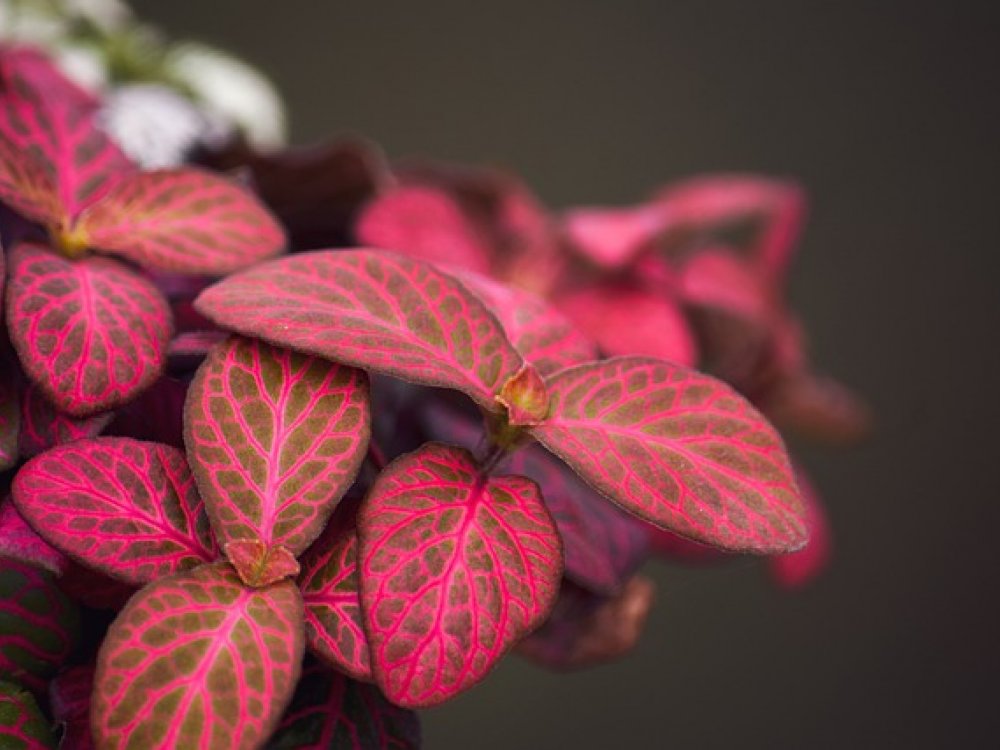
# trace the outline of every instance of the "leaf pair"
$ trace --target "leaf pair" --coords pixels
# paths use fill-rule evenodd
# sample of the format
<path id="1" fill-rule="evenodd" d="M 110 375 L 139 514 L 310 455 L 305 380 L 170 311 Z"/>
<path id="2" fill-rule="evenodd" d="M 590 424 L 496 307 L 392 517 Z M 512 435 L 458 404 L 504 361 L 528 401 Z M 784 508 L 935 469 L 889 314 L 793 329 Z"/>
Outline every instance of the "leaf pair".
<path id="1" fill-rule="evenodd" d="M 595 487 L 628 511 L 681 534 L 731 549 L 767 552 L 794 550 L 805 540 L 796 488 L 780 437 L 746 401 L 721 382 L 660 360 L 625 358 L 579 365 L 553 374 L 544 385 L 550 404 L 548 418 L 529 428 L 532 434 Z M 196 302 L 197 309 L 221 326 L 307 352 L 426 385 L 446 386 L 465 392 L 487 410 L 497 412 L 504 386 L 520 372 L 523 360 L 494 315 L 457 280 L 424 263 L 388 253 L 354 249 L 303 254 L 243 272 L 207 289 Z"/>
<path id="2" fill-rule="evenodd" d="M 97 101 L 64 78 L 39 55 L 16 49 L 3 49 L 0 60 L 0 200 L 47 229 L 58 253 L 33 244 L 13 248 L 6 306 L 11 339 L 28 374 L 59 409 L 77 417 L 113 409 L 149 385 L 163 368 L 172 321 L 166 301 L 149 280 L 115 260 L 89 257 L 73 262 L 90 248 L 113 254 L 146 268 L 218 276 L 280 252 L 285 240 L 280 227 L 246 190 L 222 178 L 190 169 L 143 173 L 138 171 L 96 125 Z"/>

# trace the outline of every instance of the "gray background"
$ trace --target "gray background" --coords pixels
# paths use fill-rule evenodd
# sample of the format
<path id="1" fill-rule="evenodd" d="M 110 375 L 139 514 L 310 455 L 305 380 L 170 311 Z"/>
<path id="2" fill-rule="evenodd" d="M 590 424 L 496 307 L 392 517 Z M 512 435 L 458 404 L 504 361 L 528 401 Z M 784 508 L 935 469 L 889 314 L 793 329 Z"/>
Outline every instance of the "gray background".
<path id="1" fill-rule="evenodd" d="M 347 130 L 369 134 L 395 156 L 416 154 L 506 164 L 524 174 L 551 204 L 631 202 L 664 180 L 707 170 L 751 170 L 798 177 L 812 193 L 812 215 L 794 276 L 793 297 L 812 334 L 815 359 L 867 395 L 878 414 L 879 431 L 868 444 L 842 453 L 804 452 L 831 509 L 839 546 L 834 567 L 812 590 L 791 596 L 773 591 L 753 562 L 695 571 L 657 566 L 660 597 L 639 650 L 623 662 L 570 676 L 552 676 L 511 658 L 480 687 L 451 704 L 425 713 L 428 748 L 878 748 L 994 748 L 998 741 L 998 624 L 990 605 L 997 595 L 998 450 L 997 232 L 1000 35 L 988 3 L 849 3 L 785 1 L 361 2 L 250 1 L 176 2 L 134 2 L 140 11 L 172 31 L 228 46 L 271 72 L 290 103 L 297 142 Z"/>

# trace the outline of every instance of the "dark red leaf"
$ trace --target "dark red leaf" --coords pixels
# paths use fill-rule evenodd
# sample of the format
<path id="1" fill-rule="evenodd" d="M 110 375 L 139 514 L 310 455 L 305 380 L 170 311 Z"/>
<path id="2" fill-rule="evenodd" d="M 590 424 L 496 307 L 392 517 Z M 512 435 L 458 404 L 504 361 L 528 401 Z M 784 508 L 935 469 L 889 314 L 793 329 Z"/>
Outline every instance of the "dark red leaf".
<path id="1" fill-rule="evenodd" d="M 45 569 L 57 576 L 63 573 L 69 561 L 59 552 L 38 536 L 21 516 L 10 498 L 5 498 L 0 504 L 0 556 L 10 558 Z"/>
<path id="2" fill-rule="evenodd" d="M 28 383 L 21 391 L 21 427 L 19 435 L 19 450 L 22 459 L 27 459 L 58 445 L 85 438 L 95 437 L 100 434 L 115 416 L 111 412 L 80 418 L 70 416 L 59 411 L 42 395 L 37 387 Z"/>
<path id="3" fill-rule="evenodd" d="M 49 700 L 54 721 L 57 725 L 62 727 L 62 739 L 59 746 L 63 750 L 93 750 L 94 746 L 90 725 L 90 706 L 95 670 L 92 665 L 70 667 L 56 676 L 49 684 Z"/>

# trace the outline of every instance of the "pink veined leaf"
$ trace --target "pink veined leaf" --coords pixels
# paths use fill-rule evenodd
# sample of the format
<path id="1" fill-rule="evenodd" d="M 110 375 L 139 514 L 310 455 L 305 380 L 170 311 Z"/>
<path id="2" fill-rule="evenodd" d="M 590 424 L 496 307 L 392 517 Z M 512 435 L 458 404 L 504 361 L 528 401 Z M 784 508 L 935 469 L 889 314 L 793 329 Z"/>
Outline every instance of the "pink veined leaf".
<path id="1" fill-rule="evenodd" d="M 202 293 L 196 302 L 197 309 L 222 327 L 305 352 L 413 382 L 462 390 L 487 409 L 497 410 L 494 398 L 505 382 L 519 371 L 523 361 L 506 337 L 498 320 L 458 281 L 425 263 L 387 252 L 361 250 L 323 251 L 295 255 L 228 277 Z"/>
<path id="2" fill-rule="evenodd" d="M 627 265 L 666 229 L 668 216 L 659 204 L 651 204 L 625 208 L 579 208 L 567 212 L 563 218 L 564 231 L 575 250 L 582 255 L 603 268 L 618 269 Z"/>
<path id="3" fill-rule="evenodd" d="M 18 96 L 24 98 L 39 96 L 75 109 L 96 108 L 99 104 L 97 97 L 84 89 L 64 75 L 52 60 L 37 48 L 26 45 L 15 45 L 5 44 L 0 50 L 0 96 Z"/>
<path id="4" fill-rule="evenodd" d="M 47 721 L 30 692 L 12 682 L 0 681 L 0 747 L 16 750 L 50 750 L 55 747 L 55 738 Z"/>
<path id="5" fill-rule="evenodd" d="M 620 658 L 635 647 L 643 631 L 655 597 L 655 584 L 639 574 L 628 580 L 621 591 L 610 597 L 601 597 L 569 585 L 563 587 L 558 601 L 548 621 L 519 644 L 517 650 L 519 654 L 545 667 L 558 671 L 581 669 Z"/>
<path id="6" fill-rule="evenodd" d="M 105 437 L 78 441 L 55 448 L 29 461 L 17 474 L 11 492 L 20 514 L 54 547 L 84 564 L 128 583 L 142 583 L 216 559 L 215 547 L 203 507 L 183 454 L 174 447 L 124 438 Z"/>
<path id="7" fill-rule="evenodd" d="M 796 476 L 806 508 L 805 522 L 809 535 L 809 540 L 805 547 L 792 553 L 768 557 L 767 566 L 772 579 L 780 586 L 787 589 L 799 589 L 810 583 L 824 571 L 828 565 L 832 554 L 833 543 L 830 523 L 820 497 L 814 486 L 802 468 L 797 466 Z"/>
<path id="8" fill-rule="evenodd" d="M 290 700 L 300 673 L 303 654 L 302 599 L 293 582 L 286 580 L 266 588 L 246 588 L 228 563 L 216 563 L 160 579 L 146 586 L 132 598 L 110 628 L 99 652 L 91 711 L 92 728 L 97 746 L 103 750 L 131 748 L 198 748 L 202 750 L 248 750 L 261 747 L 277 725 Z"/>
<path id="9" fill-rule="evenodd" d="M 793 551 L 805 544 L 804 511 L 783 443 L 779 435 L 746 400 L 721 381 L 666 362 L 640 357 L 624 357 L 570 368 L 555 375 L 547 382 L 552 401 L 551 418 L 531 430 L 535 437 L 593 486 L 627 511 L 680 535 L 730 550 L 768 553 Z"/>
<path id="10" fill-rule="evenodd" d="M 47 680 L 69 659 L 75 647 L 79 626 L 79 614 L 72 602 L 59 590 L 48 572 L 29 564 L 10 558 L 0 557 L 0 678 L 16 681 L 34 690 L 43 690 Z"/>
<path id="11" fill-rule="evenodd" d="M 372 673 L 391 702 L 410 707 L 435 705 L 476 684 L 517 641 L 543 621 L 555 600 L 563 567 L 561 541 L 535 482 L 519 476 L 483 477 L 469 452 L 462 449 L 430 442 L 390 464 L 377 478 L 359 511 L 358 522 L 362 608 L 371 651 Z"/>
<path id="12" fill-rule="evenodd" d="M 302 559 L 302 571 L 298 581 L 305 604 L 305 625 L 306 641 L 309 648 L 326 662 L 342 672 L 356 679 L 369 681 L 371 677 L 370 654 L 361 614 L 357 562 L 358 538 L 353 523 L 338 523 L 336 516 Z"/>
<path id="13" fill-rule="evenodd" d="M 69 561 L 57 550 L 52 547 L 39 536 L 34 531 L 21 516 L 10 499 L 6 498 L 0 504 L 0 556 L 12 558 L 28 564 L 40 567 L 59 577 L 64 571 Z"/>
<path id="14" fill-rule="evenodd" d="M 72 417 L 57 410 L 40 392 L 36 385 L 28 384 L 21 391 L 21 426 L 19 434 L 19 450 L 22 460 L 30 458 L 58 445 L 99 435 L 113 419 L 114 414 L 109 412 L 81 418 Z"/>
<path id="15" fill-rule="evenodd" d="M 671 229 L 682 234 L 698 236 L 708 234 L 710 239 L 719 239 L 718 235 L 736 229 L 752 230 L 747 249 L 755 266 L 773 282 L 780 282 L 786 273 L 805 214 L 805 195 L 796 184 L 752 175 L 713 175 L 680 182 L 661 192 L 657 200 L 670 217 Z"/>
<path id="16" fill-rule="evenodd" d="M 420 260 L 454 266 L 478 272 L 488 272 L 491 260 L 487 241 L 465 215 L 459 203 L 443 190 L 423 185 L 401 185 L 385 191 L 364 209 L 355 230 L 358 241 L 365 246 L 394 251 Z"/>
<path id="17" fill-rule="evenodd" d="M 565 557 L 565 575 L 579 585 L 597 593 L 612 594 L 618 591 L 645 559 L 648 546 L 642 523 L 623 513 L 579 479 L 571 470 L 537 445 L 530 445 L 515 451 L 505 468 L 511 472 L 528 477 L 537 482 L 562 539 Z"/>
<path id="18" fill-rule="evenodd" d="M 18 449 L 20 425 L 20 416 L 19 397 L 15 372 L 15 367 L 10 363 L 0 359 L 0 472 L 12 467 L 18 461 Z"/>
<path id="19" fill-rule="evenodd" d="M 313 664 L 306 667 L 290 707 L 267 747 L 268 750 L 418 750 L 421 746 L 420 718 L 414 712 L 392 705 L 375 686 L 361 683 L 322 665 Z"/>
<path id="20" fill-rule="evenodd" d="M 725 250 L 710 250 L 699 251 L 685 263 L 680 273 L 678 295 L 688 304 L 713 308 L 766 326 L 773 312 L 772 293 L 755 269 L 744 260 Z"/>
<path id="21" fill-rule="evenodd" d="M 696 343 L 685 317 L 677 305 L 663 293 L 654 293 L 633 284 L 605 281 L 566 292 L 557 298 L 556 304 L 581 330 L 595 341 L 603 352 L 611 356 L 640 355 L 655 357 L 690 366 L 697 361 Z"/>
<path id="22" fill-rule="evenodd" d="M 454 275 L 479 298 L 499 320 L 515 349 L 542 375 L 547 375 L 569 366 L 595 360 L 598 355 L 596 346 L 579 331 L 564 315 L 540 298 L 529 292 L 501 284 L 481 275 L 465 272 Z"/>
<path id="23" fill-rule="evenodd" d="M 220 275 L 232 272 L 279 254 L 286 244 L 282 228 L 264 206 L 243 187 L 222 177 L 191 168 L 179 169 L 137 173 L 119 181 L 100 202 L 90 207 L 80 218 L 77 229 L 89 246 L 124 257 L 146 268 L 191 274 Z"/>
<path id="24" fill-rule="evenodd" d="M 53 225 L 59 221 L 62 213 L 59 203 L 57 189 L 52 174 L 27 151 L 13 141 L 0 125 L 0 200 L 25 217 L 48 224 Z M 0 120 L 4 117 L 5 108 L 0 105 Z"/>
<path id="25" fill-rule="evenodd" d="M 171 330 L 170 312 L 164 299 L 151 283 L 114 260 L 91 257 L 76 261 L 67 260 L 39 245 L 20 245 L 11 254 L 12 277 L 8 287 L 7 322 L 11 337 L 25 371 L 55 406 L 71 416 L 81 417 L 112 409 L 137 395 L 157 378 L 163 366 Z"/>
<path id="26" fill-rule="evenodd" d="M 62 728 L 62 738 L 60 746 L 66 750 L 93 750 L 94 746 L 90 726 L 90 705 L 94 679 L 95 667 L 89 664 L 69 668 L 58 675 L 50 682 L 48 694 L 54 723 Z"/>
<path id="27" fill-rule="evenodd" d="M 41 59 L 30 54 L 16 53 L 17 60 L 12 65 L 10 56 L 2 63 L 4 80 L 0 97 L 0 144 L 0 173 L 43 176 L 40 180 L 29 180 L 31 200 L 40 210 L 26 210 L 29 206 L 13 204 L 16 209 L 68 236 L 72 235 L 75 221 L 84 209 L 102 198 L 119 178 L 134 172 L 135 167 L 96 124 L 97 102 Z M 0 175 L 0 186 L 9 181 Z"/>
<path id="28" fill-rule="evenodd" d="M 369 445 L 371 417 L 367 376 L 362 371 L 235 335 L 209 355 L 189 389 L 185 410 L 185 439 L 191 464 L 216 534 L 222 546 L 241 541 L 262 543 L 265 551 L 282 547 L 294 556 L 304 551 L 322 530 L 341 497 L 354 481 Z M 236 567 L 249 585 L 267 585 L 251 569 L 240 563 Z"/>

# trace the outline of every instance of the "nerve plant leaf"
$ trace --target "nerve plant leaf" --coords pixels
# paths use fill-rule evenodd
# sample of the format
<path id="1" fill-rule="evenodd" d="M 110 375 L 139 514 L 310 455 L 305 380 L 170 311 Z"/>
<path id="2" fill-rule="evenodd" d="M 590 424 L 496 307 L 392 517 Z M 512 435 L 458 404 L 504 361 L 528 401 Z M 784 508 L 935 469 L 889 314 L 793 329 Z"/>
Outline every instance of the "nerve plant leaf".
<path id="1" fill-rule="evenodd" d="M 161 270 L 204 275 L 222 275 L 276 255 L 283 249 L 285 240 L 282 228 L 265 208 L 244 188 L 224 178 L 193 168 L 136 173 L 119 181 L 101 201 L 88 209 L 80 219 L 78 230 L 90 246 L 125 257 L 145 267 Z"/>
<path id="2" fill-rule="evenodd" d="M 75 666 L 61 672 L 49 683 L 48 696 L 54 723 L 62 729 L 62 737 L 60 747 L 66 750 L 93 750 L 94 746 L 90 728 L 90 707 L 95 671 L 93 664 Z"/>
<path id="3" fill-rule="evenodd" d="M 644 525 L 621 511 L 592 489 L 556 458 L 537 445 L 530 445 L 515 451 L 505 469 L 537 481 L 562 539 L 565 557 L 565 575 L 577 584 L 593 592 L 604 594 L 615 594 L 645 559 L 648 545 Z"/>
<path id="4" fill-rule="evenodd" d="M 215 559 L 215 550 L 206 515 L 183 454 L 169 446 L 123 438 L 109 437 L 77 441 L 53 449 L 27 462 L 16 477 L 11 492 L 20 514 L 53 546 L 86 565 L 128 583 L 142 583 Z"/>
<path id="5" fill-rule="evenodd" d="M 394 251 L 415 259 L 454 266 L 477 272 L 488 272 L 490 265 L 490 250 L 487 240 L 465 216 L 460 204 L 445 191 L 434 187 L 419 185 L 400 185 L 384 192 L 365 208 L 357 223 L 355 232 L 359 242 L 367 246 Z"/>
<path id="6" fill-rule="evenodd" d="M 26 217 L 46 223 L 56 223 L 61 215 L 56 188 L 52 174 L 48 171 L 19 146 L 0 127 L 0 201 Z M 3 118 L 3 108 L 0 108 L 0 118 Z"/>
<path id="7" fill-rule="evenodd" d="M 7 290 L 7 322 L 12 342 L 28 375 L 56 407 L 70 415 L 80 417 L 111 409 L 136 395 L 156 379 L 164 365 L 171 327 L 169 307 L 152 284 L 114 260 L 92 257 L 72 262 L 38 245 L 20 245 L 11 254 L 12 277 Z"/>
<path id="8" fill-rule="evenodd" d="M 16 750 L 52 750 L 55 746 L 55 739 L 47 721 L 30 692 L 11 682 L 0 681 L 0 747 Z"/>
<path id="9" fill-rule="evenodd" d="M 588 339 L 560 312 L 538 297 L 526 291 L 498 283 L 486 277 L 468 272 L 455 274 L 497 317 L 514 347 L 540 374 L 547 375 L 570 366 L 594 360 L 598 355 L 596 346 Z"/>
<path id="10" fill-rule="evenodd" d="M 547 383 L 552 400 L 551 418 L 531 430 L 537 439 L 566 462 L 590 484 L 631 513 L 684 536 L 735 551 L 788 552 L 806 542 L 802 505 L 781 437 L 751 405 L 719 380 L 665 362 L 639 357 L 624 357 L 571 368 L 553 376 Z"/>
<path id="11" fill-rule="evenodd" d="M 52 577 L 48 572 L 12 558 L 0 557 L 0 678 L 12 680 L 38 690 L 72 654 L 76 641 L 79 624 L 79 616 L 75 606 L 56 586 Z"/>
<path id="12" fill-rule="evenodd" d="M 321 665 L 310 665 L 305 668 L 291 705 L 268 745 L 266 750 L 420 750 L 421 732 L 417 713 L 390 704 L 375 686 L 361 683 Z"/>
<path id="13" fill-rule="evenodd" d="M 204 291 L 196 302 L 196 308 L 220 326 L 273 343 L 425 385 L 440 386 L 462 390 L 487 409 L 497 410 L 494 398 L 506 380 L 517 373 L 523 361 L 507 339 L 497 319 L 461 283 L 428 264 L 390 253 L 363 250 L 305 252 L 233 275 Z"/>
<path id="14" fill-rule="evenodd" d="M 301 596 L 291 580 L 260 589 L 246 588 L 228 563 L 215 563 L 154 581 L 134 596 L 110 628 L 99 653 L 92 707 L 92 726 L 97 747 L 109 750 L 120 748 L 195 747 L 205 750 L 246 750 L 261 747 L 280 720 L 300 674 L 303 649 Z"/>
<path id="15" fill-rule="evenodd" d="M 367 681 L 371 679 L 369 647 L 361 615 L 357 562 L 358 540 L 353 523 L 337 523 L 335 518 L 303 558 L 299 584 L 305 604 L 305 624 L 306 642 L 310 649 L 330 665 L 353 678 Z"/>
<path id="16" fill-rule="evenodd" d="M 391 463 L 376 479 L 358 514 L 362 605 L 371 651 L 372 673 L 391 702 L 411 707 L 435 705 L 478 683 L 513 644 L 539 624 L 546 616 L 555 599 L 562 570 L 562 551 L 559 537 L 535 483 L 521 476 L 483 477 L 469 452 L 459 448 L 429 443 Z"/>
<path id="17" fill-rule="evenodd" d="M 261 543 L 264 554 L 281 547 L 293 556 L 302 553 L 322 530 L 334 508 L 353 481 L 363 461 L 370 436 L 370 409 L 367 377 L 359 370 L 235 335 L 209 355 L 189 389 L 185 410 L 186 443 L 193 470 L 215 531 L 222 547 L 238 542 Z M 263 570 L 255 572 L 252 557 L 227 553 L 249 585 L 267 585 Z"/>

